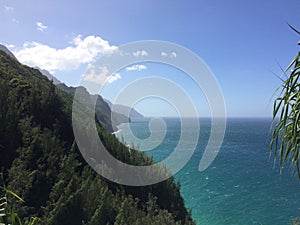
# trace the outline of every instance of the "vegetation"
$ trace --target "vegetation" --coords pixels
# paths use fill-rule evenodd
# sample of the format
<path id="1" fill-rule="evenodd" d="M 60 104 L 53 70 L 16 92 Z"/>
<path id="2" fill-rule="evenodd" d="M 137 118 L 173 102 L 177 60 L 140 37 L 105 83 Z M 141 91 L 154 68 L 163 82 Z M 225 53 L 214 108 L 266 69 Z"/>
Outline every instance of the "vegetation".
<path id="1" fill-rule="evenodd" d="M 274 127 L 272 139 L 271 143 L 271 147 L 274 151 L 275 155 L 275 161 L 278 155 L 280 162 L 281 171 L 287 161 L 291 161 L 292 164 L 297 168 L 297 172 L 300 180 L 300 167 L 299 163 L 300 153 L 300 78 L 300 51 L 298 54 L 285 71 L 286 74 L 290 70 L 289 76 L 284 80 L 280 89 L 280 96 L 276 99 L 274 103 L 273 118 L 273 122 L 276 123 Z M 291 28 L 299 34 L 300 32 L 292 27 Z M 277 123 L 277 116 L 279 116 L 279 120 Z"/>
<path id="2" fill-rule="evenodd" d="M 271 148 L 275 152 L 274 161 L 278 156 L 280 161 L 280 167 L 281 171 L 286 163 L 291 162 L 297 169 L 298 177 L 300 180 L 300 164 L 299 160 L 300 156 L 300 78 L 300 51 L 298 54 L 284 71 L 284 74 L 289 73 L 289 74 L 285 80 L 282 80 L 282 85 L 279 89 L 281 94 L 276 99 L 274 103 L 273 116 L 273 122 L 275 125 L 273 130 L 273 134 L 271 142 Z M 294 218 L 292 224 L 295 225 L 300 225 L 300 218 Z M 300 34 L 300 32 L 293 27 L 289 25 L 296 33 Z M 279 116 L 279 119 L 276 117 Z M 298 44 L 300 45 L 300 41 Z"/>
<path id="3" fill-rule="evenodd" d="M 97 98 L 96 105 L 95 104 L 95 110 L 97 117 L 97 118 L 102 125 L 110 132 L 117 130 L 117 125 L 121 124 L 122 123 L 126 123 L 130 122 L 130 118 L 129 118 L 122 114 L 115 112 L 111 112 L 110 106 L 108 104 L 100 95 L 90 95 L 86 90 L 84 87 L 78 87 L 76 88 L 81 88 L 82 93 L 83 93 L 89 98 Z M 69 87 L 63 83 L 61 83 L 56 85 L 57 87 L 65 92 L 69 93 L 70 95 L 74 96 L 76 90 L 77 89 L 73 87 Z M 93 105 L 92 105 L 88 105 L 88 106 L 92 111 Z"/>
<path id="4" fill-rule="evenodd" d="M 7 185 L 7 189 L 3 189 L 0 194 L 5 197 L 7 193 L 3 190 L 13 190 L 20 198 L 11 198 L 9 204 L 12 212 L 18 212 L 18 216 L 23 220 L 25 224 L 29 224 L 33 217 L 39 218 L 36 223 L 46 225 L 105 225 L 109 224 L 124 225 L 153 224 L 157 225 L 176 224 L 194 224 L 189 213 L 185 208 L 183 199 L 180 194 L 180 186 L 170 179 L 154 185 L 142 187 L 133 187 L 116 184 L 101 177 L 90 168 L 82 158 L 74 139 L 71 121 L 72 96 L 56 87 L 37 70 L 23 65 L 0 50 L 0 170 L 3 174 L 4 181 Z M 103 127 L 101 123 L 97 120 L 99 135 L 106 147 L 115 157 L 127 163 L 137 165 L 145 165 L 153 162 L 145 154 L 135 151 L 130 151 Z"/>
<path id="5" fill-rule="evenodd" d="M 16 194 L 13 192 L 7 189 L 5 184 L 3 180 L 3 174 L 0 174 L 1 182 L 2 180 L 2 186 L 0 183 L 0 225 L 25 225 L 21 220 L 17 213 L 13 210 L 13 208 L 10 203 L 9 198 L 9 197 L 13 197 L 17 199 L 22 202 L 24 202 L 24 200 Z M 34 225 L 37 219 L 38 218 L 32 217 L 28 223 L 26 224 L 29 225 Z"/>

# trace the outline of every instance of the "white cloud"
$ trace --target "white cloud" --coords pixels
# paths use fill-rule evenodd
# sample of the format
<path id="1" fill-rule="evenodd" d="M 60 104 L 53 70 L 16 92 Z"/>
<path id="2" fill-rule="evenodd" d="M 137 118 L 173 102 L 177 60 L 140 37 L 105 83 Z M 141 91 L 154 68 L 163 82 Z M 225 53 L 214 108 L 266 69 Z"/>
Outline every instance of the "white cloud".
<path id="1" fill-rule="evenodd" d="M 19 61 L 22 63 L 33 67 L 36 66 L 49 71 L 54 71 L 58 70 L 63 71 L 68 71 L 77 69 L 80 65 L 92 62 L 97 56 L 112 52 L 118 49 L 117 47 L 111 45 L 100 37 L 94 36 L 88 36 L 84 38 L 79 35 L 73 39 L 72 44 L 62 49 L 58 49 L 51 47 L 47 45 L 36 42 L 30 42 L 24 44 L 22 49 L 18 51 L 13 52 Z"/>
<path id="2" fill-rule="evenodd" d="M 114 74 L 107 79 L 107 82 L 110 83 L 111 83 L 121 78 L 121 77 L 120 73 L 116 73 Z"/>
<path id="3" fill-rule="evenodd" d="M 15 18 L 13 18 L 12 21 L 13 22 L 18 24 L 20 22 Z"/>
<path id="4" fill-rule="evenodd" d="M 111 83 L 121 78 L 121 77 L 120 73 L 116 73 L 109 76 L 109 72 L 106 66 L 98 67 L 100 66 L 90 65 L 88 72 L 83 76 L 83 79 L 87 81 L 94 82 L 102 85 L 106 83 Z"/>
<path id="5" fill-rule="evenodd" d="M 41 22 L 37 22 L 36 24 L 37 28 L 37 30 L 42 31 L 42 33 L 45 29 L 49 28 Z"/>
<path id="6" fill-rule="evenodd" d="M 144 50 L 140 50 L 140 51 L 133 52 L 133 54 L 135 57 L 139 57 L 142 56 L 143 57 L 144 56 L 148 56 L 148 52 Z"/>
<path id="7" fill-rule="evenodd" d="M 9 43 L 8 48 L 15 48 L 15 45 L 11 44 L 10 45 Z"/>
<path id="8" fill-rule="evenodd" d="M 165 52 L 161 52 L 161 56 L 166 57 L 169 55 Z"/>
<path id="9" fill-rule="evenodd" d="M 173 51 L 170 55 L 171 58 L 176 58 L 177 56 L 178 55 L 174 52 Z"/>
<path id="10" fill-rule="evenodd" d="M 168 57 L 169 56 L 171 58 L 176 58 L 177 56 L 176 52 L 172 52 L 169 54 L 165 52 L 161 52 L 161 56 L 164 57 Z"/>
<path id="11" fill-rule="evenodd" d="M 138 71 L 145 70 L 147 67 L 145 65 L 139 64 L 134 65 L 129 67 L 126 67 L 126 71 Z"/>
<path id="12" fill-rule="evenodd" d="M 4 6 L 5 11 L 8 12 L 13 12 L 14 10 L 14 8 L 10 6 Z"/>

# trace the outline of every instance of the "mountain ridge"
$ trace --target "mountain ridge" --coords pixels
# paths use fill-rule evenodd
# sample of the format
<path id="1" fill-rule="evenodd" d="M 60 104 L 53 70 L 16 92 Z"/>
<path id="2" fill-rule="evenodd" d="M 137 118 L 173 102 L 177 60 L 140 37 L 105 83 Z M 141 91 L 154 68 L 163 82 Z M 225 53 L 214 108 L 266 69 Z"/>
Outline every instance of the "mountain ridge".
<path id="1" fill-rule="evenodd" d="M 95 111 L 97 116 L 99 120 L 105 127 L 107 129 L 111 132 L 113 132 L 117 130 L 117 126 L 122 123 L 126 123 L 130 122 L 130 118 L 116 112 L 111 112 L 110 108 L 100 95 L 91 95 L 89 94 L 91 98 L 97 98 L 96 108 Z M 59 88 L 69 94 L 74 95 L 76 90 L 76 87 L 70 87 L 63 83 L 48 71 L 37 66 L 33 67 L 33 68 L 39 71 L 44 76 L 51 81 Z M 5 46 L 0 44 L 0 50 L 4 51 L 4 52 L 12 58 L 20 63 L 11 51 Z M 83 88 L 86 93 L 88 91 L 83 87 L 77 87 L 79 88 Z"/>
<path id="2" fill-rule="evenodd" d="M 18 61 L 14 54 L 4 45 L 0 44 L 0 50 L 3 51 L 13 59 Z"/>
<path id="3" fill-rule="evenodd" d="M 130 118 L 127 117 L 121 114 L 115 112 L 111 112 L 111 110 L 107 102 L 103 99 L 101 95 L 93 95 L 89 94 L 85 87 L 80 86 L 78 87 L 72 87 L 68 86 L 64 83 L 61 83 L 56 85 L 58 88 L 74 96 L 75 93 L 77 88 L 81 88 L 83 92 L 86 92 L 86 95 L 89 95 L 91 99 L 95 99 L 96 97 L 96 101 L 95 112 L 100 122 L 111 132 L 113 132 L 117 130 L 117 126 L 121 124 L 122 123 L 126 123 L 130 122 Z M 88 106 L 92 109 L 94 107 L 91 105 Z"/>
<path id="4" fill-rule="evenodd" d="M 35 66 L 37 67 L 33 67 L 37 69 L 45 76 L 51 81 L 52 80 L 54 85 L 59 85 L 57 84 L 63 83 L 59 80 L 53 75 L 48 71 L 44 69 L 39 68 L 41 67 Z"/>
<path id="5" fill-rule="evenodd" d="M 127 116 L 129 115 L 129 118 L 132 120 L 137 119 L 141 119 L 145 117 L 133 107 L 131 107 L 124 105 L 114 104 L 109 101 L 110 100 L 104 99 L 108 104 L 111 110 L 120 114 L 124 114 L 122 115 Z"/>
<path id="6" fill-rule="evenodd" d="M 179 185 L 174 182 L 173 178 L 150 186 L 134 187 L 117 184 L 98 175 L 85 161 L 78 148 L 72 129 L 72 113 L 73 97 L 66 92 L 61 90 L 37 70 L 19 63 L 4 52 L 0 50 L 0 155 L 0 172 L 3 172 L 5 181 L 8 189 L 13 191 L 23 198 L 26 202 L 12 202 L 13 209 L 27 224 L 30 217 L 34 216 L 38 217 L 38 224 L 49 225 L 107 225 L 127 224 L 160 225 L 195 225 L 190 214 L 185 207 L 183 199 L 180 194 Z M 131 165 L 148 165 L 153 163 L 152 159 L 147 157 L 145 153 L 132 150 L 117 140 L 115 136 L 109 133 L 96 118 L 96 124 L 99 137 L 111 155 L 121 161 Z M 84 135 L 88 125 L 85 118 L 91 110 L 87 107 L 81 106 L 83 110 L 78 116 L 81 121 L 82 135 Z M 114 174 L 114 169 L 105 165 L 107 169 Z M 90 154 L 93 154 L 92 149 L 88 148 Z"/>

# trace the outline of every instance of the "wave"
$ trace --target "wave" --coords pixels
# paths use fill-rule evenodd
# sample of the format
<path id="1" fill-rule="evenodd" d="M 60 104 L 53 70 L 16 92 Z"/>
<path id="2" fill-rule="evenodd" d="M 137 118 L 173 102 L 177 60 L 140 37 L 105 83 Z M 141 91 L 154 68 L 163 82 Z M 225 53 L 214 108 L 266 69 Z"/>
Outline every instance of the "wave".
<path id="1" fill-rule="evenodd" d="M 118 130 L 114 132 L 111 133 L 115 135 L 121 132 L 123 130 L 121 129 Z"/>

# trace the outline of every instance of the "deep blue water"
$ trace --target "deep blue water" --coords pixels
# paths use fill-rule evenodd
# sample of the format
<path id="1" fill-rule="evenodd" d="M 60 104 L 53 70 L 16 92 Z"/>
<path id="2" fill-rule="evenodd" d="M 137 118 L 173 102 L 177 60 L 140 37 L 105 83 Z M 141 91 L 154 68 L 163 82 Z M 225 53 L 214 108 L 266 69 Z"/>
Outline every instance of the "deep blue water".
<path id="1" fill-rule="evenodd" d="M 270 155 L 269 144 L 271 135 L 270 130 L 271 119 L 244 119 L 232 118 L 227 120 L 227 127 L 225 137 L 220 151 L 215 160 L 205 172 L 198 172 L 199 163 L 210 133 L 210 119 L 201 119 L 201 125 L 199 142 L 196 150 L 190 161 L 174 177 L 181 182 L 181 192 L 185 200 L 186 206 L 192 209 L 192 216 L 197 224 L 212 225 L 244 225 L 248 224 L 281 225 L 290 224 L 293 217 L 300 217 L 300 182 L 296 176 L 292 176 L 292 168 L 286 167 L 282 175 L 279 174 L 278 166 L 273 166 L 273 159 Z M 167 129 L 166 137 L 160 145 L 152 151 L 148 151 L 148 154 L 153 156 L 156 161 L 164 159 L 173 151 L 177 144 L 180 136 L 180 122 L 176 119 L 166 119 Z M 148 119 L 131 122 L 129 126 L 135 135 L 141 138 L 146 138 L 150 133 L 148 127 Z M 124 124 L 120 126 L 119 137 L 123 136 L 127 143 L 131 143 L 132 140 Z M 192 125 L 190 132 L 193 132 Z"/>

